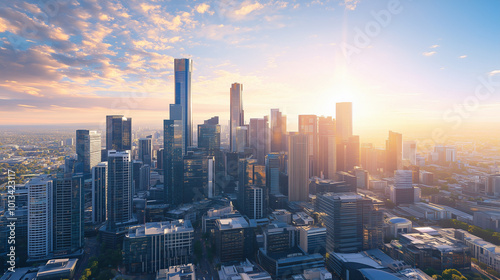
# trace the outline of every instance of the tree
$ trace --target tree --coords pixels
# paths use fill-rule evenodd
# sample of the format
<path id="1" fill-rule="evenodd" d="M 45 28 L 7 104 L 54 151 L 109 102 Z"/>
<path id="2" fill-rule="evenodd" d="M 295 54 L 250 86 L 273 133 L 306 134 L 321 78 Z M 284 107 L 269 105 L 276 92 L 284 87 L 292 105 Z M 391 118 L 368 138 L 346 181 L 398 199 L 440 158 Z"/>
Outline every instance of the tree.
<path id="1" fill-rule="evenodd" d="M 447 269 L 443 271 L 442 275 L 442 279 L 445 280 L 467 280 L 467 278 L 461 274 L 458 270 L 454 269 Z"/>

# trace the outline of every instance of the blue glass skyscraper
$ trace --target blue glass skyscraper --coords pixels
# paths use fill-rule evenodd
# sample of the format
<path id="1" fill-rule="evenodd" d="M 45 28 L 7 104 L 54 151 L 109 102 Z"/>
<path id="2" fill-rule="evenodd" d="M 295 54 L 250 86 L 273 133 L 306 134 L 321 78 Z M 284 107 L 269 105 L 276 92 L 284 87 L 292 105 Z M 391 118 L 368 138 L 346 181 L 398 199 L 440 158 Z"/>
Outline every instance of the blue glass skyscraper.
<path id="1" fill-rule="evenodd" d="M 191 100 L 191 83 L 192 63 L 192 59 L 181 58 L 183 59 L 174 59 L 175 79 L 175 104 L 181 105 L 182 111 L 182 124 L 184 143 L 184 151 L 187 151 L 187 147 L 192 145 L 192 128 L 191 109 L 192 105 Z"/>

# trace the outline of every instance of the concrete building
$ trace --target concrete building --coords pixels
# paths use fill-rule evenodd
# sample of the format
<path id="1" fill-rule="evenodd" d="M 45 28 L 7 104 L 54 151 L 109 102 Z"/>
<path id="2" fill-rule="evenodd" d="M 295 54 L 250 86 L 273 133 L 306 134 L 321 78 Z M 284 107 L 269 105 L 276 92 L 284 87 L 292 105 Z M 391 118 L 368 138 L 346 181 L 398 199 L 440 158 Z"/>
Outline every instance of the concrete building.
<path id="1" fill-rule="evenodd" d="M 169 268 L 165 269 L 161 269 L 157 272 L 156 279 L 157 280 L 196 280 L 196 276 L 195 269 L 194 265 L 190 263 L 190 264 L 174 266 L 170 266 Z"/>
<path id="2" fill-rule="evenodd" d="M 190 263 L 193 251 L 194 230 L 190 221 L 177 220 L 170 222 L 161 222 L 147 223 L 143 225 L 130 228 L 123 241 L 124 265 L 129 273 L 155 273 L 162 269 L 166 269 L 172 266 L 186 264 Z"/>

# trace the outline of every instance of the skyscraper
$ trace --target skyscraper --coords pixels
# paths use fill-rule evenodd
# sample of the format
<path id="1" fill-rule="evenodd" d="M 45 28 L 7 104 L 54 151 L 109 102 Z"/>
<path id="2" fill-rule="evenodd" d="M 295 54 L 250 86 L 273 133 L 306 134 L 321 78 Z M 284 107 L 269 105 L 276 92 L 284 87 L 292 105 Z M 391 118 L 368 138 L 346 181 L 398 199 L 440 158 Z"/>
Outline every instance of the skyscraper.
<path id="1" fill-rule="evenodd" d="M 318 167 L 318 175 L 322 175 L 328 179 L 333 179 L 336 172 L 336 150 L 335 129 L 336 131 L 335 120 L 331 117 L 319 117 L 318 122 L 318 146 L 319 150 Z"/>
<path id="2" fill-rule="evenodd" d="M 269 149 L 269 132 L 268 119 L 266 115 L 265 117 L 260 119 L 258 118 L 251 118 L 249 125 L 249 145 L 253 150 L 253 154 L 259 164 L 263 165 L 265 162 L 265 158 L 268 153 Z"/>
<path id="3" fill-rule="evenodd" d="M 345 152 L 346 156 L 345 163 L 345 171 L 349 171 L 353 170 L 355 166 L 359 166 L 360 164 L 360 145 L 359 136 L 355 135 L 354 135 L 352 136 L 351 136 L 346 144 Z"/>
<path id="4" fill-rule="evenodd" d="M 280 184 L 280 180 L 279 180 L 281 168 L 281 159 L 279 153 L 271 153 L 266 156 L 265 162 L 266 172 L 266 187 L 270 194 L 277 195 L 275 194 L 280 194 L 279 188 Z"/>
<path id="5" fill-rule="evenodd" d="M 411 165 L 416 165 L 416 141 L 404 141 L 403 144 L 403 160 L 407 160 L 409 161 Z"/>
<path id="6" fill-rule="evenodd" d="M 355 253 L 364 250 L 376 248 L 376 246 L 382 244 L 383 240 L 382 235 L 382 213 L 375 208 L 372 201 L 355 193 L 324 193 L 318 195 L 316 200 L 315 211 L 319 213 L 320 218 L 324 223 L 327 229 L 326 248 L 326 252 Z"/>
<path id="7" fill-rule="evenodd" d="M 241 126 L 237 126 L 235 132 L 235 136 L 234 140 L 235 140 L 233 148 L 235 149 L 235 152 L 241 153 L 245 151 L 245 148 L 249 147 L 248 146 L 248 125 L 245 125 Z"/>
<path id="8" fill-rule="evenodd" d="M 131 156 L 130 151 L 116 152 L 118 151 L 111 150 L 108 154 L 108 163 L 107 202 L 107 215 L 110 229 L 115 229 L 120 224 L 129 221 L 132 217 L 132 191 Z"/>
<path id="9" fill-rule="evenodd" d="M 316 115 L 299 115 L 299 133 L 308 136 L 309 161 L 309 177 L 320 175 L 318 173 L 319 168 L 318 167 L 318 158 L 319 160 L 318 152 L 319 154 L 318 145 L 318 124 Z"/>
<path id="10" fill-rule="evenodd" d="M 238 83 L 232 83 L 230 90 L 230 152 L 237 152 L 237 138 L 236 133 L 237 127 L 244 126 L 244 117 L 243 102 L 242 97 L 243 85 Z"/>
<path id="11" fill-rule="evenodd" d="M 181 106 L 182 114 L 181 118 L 182 122 L 182 126 L 184 142 L 184 150 L 187 151 L 187 147 L 192 145 L 192 125 L 191 110 L 192 106 L 191 97 L 191 82 L 192 64 L 193 64 L 191 59 L 182 58 L 182 59 L 174 59 L 175 75 L 175 104 L 179 105 Z"/>
<path id="12" fill-rule="evenodd" d="M 27 183 L 28 193 L 28 257 L 31 259 L 38 259 L 47 257 L 52 252 L 53 248 L 53 183 L 52 178 L 48 175 L 41 175 L 41 176 L 33 178 Z"/>
<path id="13" fill-rule="evenodd" d="M 82 172 L 86 174 L 90 174 L 92 167 L 98 164 L 101 160 L 101 135 L 95 131 L 83 130 L 76 130 L 76 142 L 77 164 L 77 171 Z"/>
<path id="14" fill-rule="evenodd" d="M 84 185 L 83 176 L 79 175 L 64 174 L 55 178 L 53 182 L 54 204 L 53 208 L 54 214 L 53 224 L 54 238 L 53 249 L 55 254 L 61 255 L 65 255 L 73 253 L 83 248 L 84 242 L 84 200 L 83 189 Z"/>
<path id="15" fill-rule="evenodd" d="M 391 131 L 389 131 L 389 137 L 386 143 L 386 167 L 385 172 L 388 176 L 392 176 L 395 170 L 403 169 L 402 162 L 402 134 Z"/>
<path id="16" fill-rule="evenodd" d="M 138 150 L 139 160 L 143 162 L 144 165 L 148 165 L 151 166 L 152 160 L 152 138 L 153 137 L 149 136 L 145 138 L 140 138 L 138 144 Z"/>
<path id="17" fill-rule="evenodd" d="M 270 148 L 270 152 L 278 152 L 285 151 L 285 147 L 283 147 L 284 137 L 285 139 L 284 132 L 283 117 L 281 112 L 277 109 L 271 109 L 271 114 L 270 118 L 271 118 L 270 122 L 271 122 L 270 126 L 271 132 L 270 138 L 271 138 Z"/>
<path id="18" fill-rule="evenodd" d="M 289 139 L 288 166 L 288 193 L 289 201 L 308 201 L 309 195 L 308 187 L 309 183 L 309 162 L 310 156 L 308 142 L 309 136 L 304 134 L 296 133 L 294 134 L 290 134 Z"/>
<path id="19" fill-rule="evenodd" d="M 106 221 L 107 191 L 107 187 L 108 173 L 107 162 L 101 162 L 92 168 L 92 223 L 97 224 L 101 223 Z"/>
<path id="20" fill-rule="evenodd" d="M 219 117 L 215 117 L 204 121 L 204 124 L 198 125 L 198 148 L 202 149 L 206 151 L 208 155 L 212 156 L 216 156 L 220 150 L 220 146 L 221 140 L 220 141 L 221 128 L 219 124 Z"/>
<path id="21" fill-rule="evenodd" d="M 342 102 L 340 103 L 336 103 L 336 134 L 338 142 L 347 142 L 353 133 L 352 116 L 352 102 Z"/>
<path id="22" fill-rule="evenodd" d="M 119 151 L 130 150 L 132 149 L 132 129 L 131 124 L 132 120 L 131 118 L 127 118 L 122 115 L 107 115 L 106 118 L 106 149 Z"/>
<path id="23" fill-rule="evenodd" d="M 170 107 L 170 120 L 164 120 L 164 162 L 163 166 L 164 170 L 164 181 L 165 203 L 173 205 L 178 205 L 182 203 L 183 195 L 183 175 L 184 171 L 183 160 L 183 156 L 185 153 L 185 138 L 183 137 L 183 133 L 181 115 L 182 111 L 180 105 L 172 104 Z"/>

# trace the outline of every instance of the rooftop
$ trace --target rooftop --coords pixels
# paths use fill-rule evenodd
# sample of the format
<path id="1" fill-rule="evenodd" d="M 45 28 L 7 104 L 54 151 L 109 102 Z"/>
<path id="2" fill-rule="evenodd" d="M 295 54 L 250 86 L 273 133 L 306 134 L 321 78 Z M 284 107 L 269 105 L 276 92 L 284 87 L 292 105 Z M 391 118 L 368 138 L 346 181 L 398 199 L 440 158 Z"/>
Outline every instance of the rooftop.
<path id="1" fill-rule="evenodd" d="M 222 230 L 234 229 L 243 228 L 248 228 L 249 226 L 248 222 L 242 217 L 235 217 L 231 218 L 219 219 L 217 225 L 221 231 Z"/>
<path id="2" fill-rule="evenodd" d="M 146 236 L 151 235 L 156 235 L 173 233 L 186 232 L 193 232 L 193 228 L 190 221 L 188 220 L 185 221 L 181 219 L 182 220 L 171 221 L 155 222 L 147 223 L 143 225 L 136 227 L 130 229 L 127 235 L 128 238 L 137 238 Z"/>

